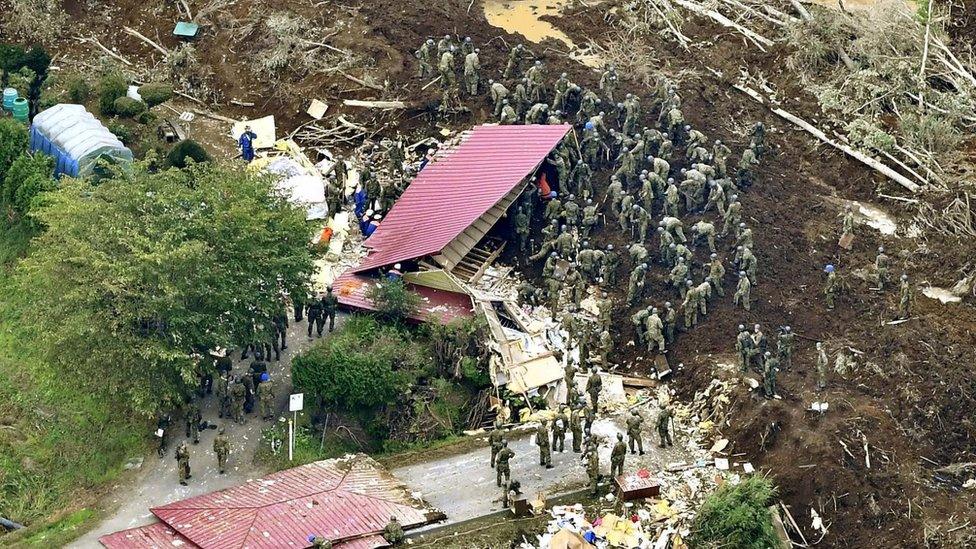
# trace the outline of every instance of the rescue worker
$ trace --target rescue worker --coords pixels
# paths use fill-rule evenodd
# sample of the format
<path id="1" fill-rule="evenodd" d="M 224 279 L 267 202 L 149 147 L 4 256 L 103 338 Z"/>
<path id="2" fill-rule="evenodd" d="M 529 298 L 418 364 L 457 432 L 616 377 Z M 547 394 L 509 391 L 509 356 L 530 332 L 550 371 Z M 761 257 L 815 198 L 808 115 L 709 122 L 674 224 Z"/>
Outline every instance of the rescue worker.
<path id="1" fill-rule="evenodd" d="M 332 284 L 327 287 L 326 293 L 321 299 L 321 313 L 319 316 L 322 325 L 318 325 L 318 318 L 317 321 L 317 329 L 318 335 L 321 335 L 325 321 L 328 320 L 328 331 L 333 333 L 336 314 L 339 302 L 338 297 L 334 294 Z"/>
<path id="2" fill-rule="evenodd" d="M 617 433 L 617 441 L 613 447 L 610 458 L 611 466 L 610 474 L 612 478 L 623 475 L 623 471 L 624 463 L 627 451 L 627 447 L 622 433 Z"/>
<path id="3" fill-rule="evenodd" d="M 591 407 L 594 412 L 598 410 L 598 403 L 599 395 L 602 389 L 602 378 L 599 374 L 598 368 L 593 367 L 586 384 L 586 390 L 591 400 Z"/>
<path id="4" fill-rule="evenodd" d="M 889 274 L 890 259 L 884 252 L 884 247 L 879 247 L 875 262 L 875 266 L 878 288 L 880 291 L 884 291 L 886 284 L 890 281 Z"/>
<path id="5" fill-rule="evenodd" d="M 234 382 L 231 385 L 231 398 L 233 417 L 234 421 L 240 424 L 246 424 L 245 409 L 246 395 L 247 389 L 243 383 L 238 379 L 235 378 Z"/>
<path id="6" fill-rule="evenodd" d="M 912 308 L 914 301 L 913 289 L 909 283 L 907 274 L 903 274 L 901 277 L 900 288 L 899 311 L 899 318 L 906 319 L 911 316 Z"/>
<path id="7" fill-rule="evenodd" d="M 710 262 L 708 268 L 707 280 L 711 286 L 713 291 L 715 291 L 719 297 L 724 297 L 723 279 L 726 272 L 721 260 L 716 253 L 710 253 Z"/>
<path id="8" fill-rule="evenodd" d="M 739 332 L 736 339 L 736 349 L 740 358 L 740 372 L 746 372 L 754 354 L 754 343 L 750 333 L 743 324 L 738 325 Z"/>
<path id="9" fill-rule="evenodd" d="M 322 301 L 319 299 L 313 299 L 309 305 L 307 311 L 308 322 L 307 333 L 308 338 L 311 339 L 313 327 L 318 326 L 317 331 L 318 336 L 321 337 L 322 329 L 324 322 L 324 312 L 322 306 Z"/>
<path id="10" fill-rule="evenodd" d="M 673 421 L 670 407 L 664 406 L 661 410 L 657 418 L 657 426 L 660 442 L 659 444 L 661 448 L 668 446 L 673 446 L 673 441 L 671 431 Z"/>
<path id="11" fill-rule="evenodd" d="M 194 444 L 199 444 L 199 427 L 202 420 L 201 412 L 198 404 L 194 401 L 189 404 L 185 417 L 186 427 L 186 438 L 192 438 Z"/>
<path id="12" fill-rule="evenodd" d="M 765 363 L 763 372 L 764 390 L 764 394 L 766 398 L 773 398 L 775 394 L 776 376 L 776 371 L 780 361 L 770 352 L 766 352 L 763 356 L 765 357 Z"/>
<path id="13" fill-rule="evenodd" d="M 592 445 L 586 453 L 586 469 L 591 491 L 591 495 L 595 496 L 598 492 L 599 470 L 599 452 L 595 445 Z"/>
<path id="14" fill-rule="evenodd" d="M 436 47 L 433 39 L 428 38 L 415 53 L 415 57 L 419 60 L 419 68 L 418 77 L 424 79 L 432 75 L 434 71 L 433 65 L 436 53 Z"/>
<path id="15" fill-rule="evenodd" d="M 480 63 L 479 56 L 480 49 L 477 49 L 465 55 L 464 62 L 464 75 L 466 88 L 469 95 L 474 96 L 478 95 Z"/>
<path id="16" fill-rule="evenodd" d="M 266 372 L 261 374 L 260 378 L 261 382 L 257 388 L 261 415 L 264 420 L 268 420 L 273 419 L 274 413 L 274 401 L 273 384 L 268 373 Z"/>
<path id="17" fill-rule="evenodd" d="M 602 259 L 600 274 L 606 284 L 615 285 L 617 280 L 617 268 L 619 264 L 619 255 L 614 249 L 613 244 L 608 244 Z"/>
<path id="18" fill-rule="evenodd" d="M 406 538 L 402 527 L 398 521 L 396 515 L 390 517 L 390 522 L 383 528 L 382 536 L 388 543 L 394 546 L 399 545 L 404 542 Z"/>
<path id="19" fill-rule="evenodd" d="M 565 435 L 569 420 L 566 414 L 566 408 L 557 413 L 552 422 L 552 437 L 551 450 L 564 453 L 565 449 Z"/>
<path id="20" fill-rule="evenodd" d="M 254 160 L 255 156 L 254 149 L 254 142 L 257 138 L 257 135 L 251 129 L 250 125 L 245 125 L 244 130 L 238 139 L 238 144 L 241 150 L 241 154 L 244 161 L 249 163 Z"/>
<path id="21" fill-rule="evenodd" d="M 646 278 L 647 265 L 643 263 L 636 265 L 630 276 L 627 301 L 628 305 L 632 306 L 643 298 Z"/>
<path id="22" fill-rule="evenodd" d="M 178 476 L 179 478 L 179 484 L 183 486 L 187 486 L 187 480 L 192 478 L 189 460 L 189 450 L 186 441 L 182 441 L 176 450 L 175 456 L 177 461 Z"/>
<path id="23" fill-rule="evenodd" d="M 665 302 L 664 307 L 664 315 L 662 319 L 662 322 L 664 326 L 665 340 L 669 344 L 673 343 L 675 339 L 675 334 L 677 322 L 677 312 L 670 302 Z"/>
<path id="24" fill-rule="evenodd" d="M 581 451 L 582 435 L 582 410 L 579 406 L 575 406 L 570 409 L 569 418 L 569 426 L 572 437 L 572 446 L 573 452 L 578 453 Z M 566 400 L 570 400 L 568 396 Z"/>
<path id="25" fill-rule="evenodd" d="M 635 408 L 632 412 L 631 417 L 627 419 L 626 424 L 627 428 L 628 442 L 631 454 L 634 454 L 639 448 L 639 454 L 644 455 L 642 436 L 642 431 L 643 419 Z"/>
<path id="26" fill-rule="evenodd" d="M 747 311 L 751 311 L 751 283 L 745 271 L 739 271 L 739 281 L 733 297 L 733 304 L 738 306 L 741 302 L 742 307 Z"/>
<path id="27" fill-rule="evenodd" d="M 795 336 L 791 329 L 791 327 L 787 325 L 782 330 L 777 339 L 777 350 L 780 362 L 783 365 L 784 369 L 791 369 L 792 365 L 792 358 L 794 347 Z"/>
<path id="28" fill-rule="evenodd" d="M 218 402 L 218 418 L 231 417 L 230 399 L 231 401 L 229 372 L 219 372 L 216 383 L 216 394 Z"/>
<path id="29" fill-rule="evenodd" d="M 493 113 L 496 118 L 500 116 L 503 108 L 503 102 L 509 97 L 509 90 L 501 82 L 497 82 L 492 79 L 489 79 L 489 95 L 494 108 Z"/>
<path id="30" fill-rule="evenodd" d="M 508 79 L 513 77 L 517 74 L 521 72 L 521 62 L 527 51 L 523 44 L 517 44 L 510 50 L 505 70 L 504 69 L 503 78 Z"/>
<path id="31" fill-rule="evenodd" d="M 831 263 L 825 266 L 824 271 L 826 274 L 826 279 L 823 292 L 826 297 L 826 301 L 828 310 L 834 310 L 836 294 L 838 290 L 838 282 L 835 268 Z"/>
<path id="32" fill-rule="evenodd" d="M 733 227 L 737 227 L 741 221 L 742 207 L 737 194 L 733 194 L 730 198 L 729 204 L 723 215 L 723 228 L 719 235 L 720 237 L 724 237 Z"/>
<path id="33" fill-rule="evenodd" d="M 506 483 L 510 481 L 510 460 L 515 455 L 513 451 L 508 448 L 508 442 L 503 439 L 501 444 L 502 446 L 496 457 L 496 485 L 501 488 L 502 484 L 502 479 L 504 475 Z"/>
<path id="34" fill-rule="evenodd" d="M 543 420 L 540 424 L 536 431 L 536 444 L 539 449 L 539 453 L 540 465 L 544 466 L 548 469 L 553 468 L 551 461 L 550 435 L 549 430 L 548 420 Z"/>
<path id="35" fill-rule="evenodd" d="M 822 342 L 816 342 L 816 349 L 818 354 L 817 367 L 817 390 L 822 392 L 826 387 L 826 381 L 827 369 L 829 361 L 826 350 Z"/>
<path id="36" fill-rule="evenodd" d="M 645 325 L 648 354 L 656 351 L 660 353 L 666 353 L 664 331 L 664 324 L 659 316 L 657 308 L 652 308 L 650 315 L 646 318 Z"/>
<path id="37" fill-rule="evenodd" d="M 219 475 L 225 473 L 227 459 L 230 452 L 230 445 L 228 439 L 224 436 L 225 431 L 223 427 L 221 427 L 213 442 L 213 451 L 217 459 Z"/>

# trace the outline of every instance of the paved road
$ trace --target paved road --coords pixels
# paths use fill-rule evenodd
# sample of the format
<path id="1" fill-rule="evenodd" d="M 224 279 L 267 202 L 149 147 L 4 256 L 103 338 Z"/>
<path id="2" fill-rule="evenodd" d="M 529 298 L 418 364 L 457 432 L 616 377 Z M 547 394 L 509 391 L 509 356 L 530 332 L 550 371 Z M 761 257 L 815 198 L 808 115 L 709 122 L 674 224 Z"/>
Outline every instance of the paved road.
<path id="1" fill-rule="evenodd" d="M 186 487 L 179 485 L 174 454 L 175 448 L 183 438 L 182 420 L 173 428 L 176 435 L 170 441 L 167 455 L 161 459 L 154 453 L 146 457 L 138 478 L 133 486 L 124 486 L 117 490 L 111 503 L 118 506 L 106 519 L 87 534 L 68 547 L 95 548 L 101 547 L 97 540 L 100 536 L 120 530 L 148 524 L 155 521 L 148 508 L 237 485 L 262 476 L 268 472 L 253 464 L 253 457 L 261 439 L 261 431 L 271 423 L 259 419 L 257 405 L 244 426 L 219 419 L 216 398 L 209 396 L 202 401 L 203 420 L 224 425 L 232 447 L 227 471 L 223 476 L 218 473 L 212 447 L 215 430 L 207 430 L 201 433 L 199 445 L 189 444 L 192 477 Z M 269 362 L 269 369 L 275 384 L 277 410 L 287 410 L 289 395 L 291 391 L 290 364 L 293 356 L 308 348 L 314 342 L 306 337 L 307 321 L 290 324 L 286 341 L 288 348 L 282 354 L 280 362 Z M 245 372 L 252 359 L 239 361 L 240 353 L 235 351 L 234 375 Z M 337 329 L 347 316 L 339 314 L 337 318 Z"/>
<path id="2" fill-rule="evenodd" d="M 464 453 L 394 469 L 393 473 L 448 516 L 448 523 L 455 523 L 482 516 L 501 509 L 501 489 L 496 486 L 495 470 L 489 466 L 490 452 L 486 443 L 484 447 Z M 547 469 L 539 465 L 539 454 L 531 436 L 527 434 L 509 442 L 509 446 L 516 454 L 511 462 L 512 478 L 521 481 L 523 493 L 532 496 L 541 491 L 551 495 L 568 492 L 586 485 L 587 479 L 580 455 L 571 452 L 571 435 L 567 435 L 566 452 L 552 454 L 553 469 Z M 625 463 L 625 471 L 648 467 L 653 470 L 669 463 L 686 460 L 684 450 L 678 447 L 661 449 L 656 444 L 656 431 L 649 427 L 657 411 L 644 410 L 645 424 L 644 456 L 628 454 Z M 606 475 L 609 471 L 609 456 L 618 432 L 624 433 L 626 414 L 597 419 L 591 431 L 605 440 L 600 448 L 601 471 Z"/>

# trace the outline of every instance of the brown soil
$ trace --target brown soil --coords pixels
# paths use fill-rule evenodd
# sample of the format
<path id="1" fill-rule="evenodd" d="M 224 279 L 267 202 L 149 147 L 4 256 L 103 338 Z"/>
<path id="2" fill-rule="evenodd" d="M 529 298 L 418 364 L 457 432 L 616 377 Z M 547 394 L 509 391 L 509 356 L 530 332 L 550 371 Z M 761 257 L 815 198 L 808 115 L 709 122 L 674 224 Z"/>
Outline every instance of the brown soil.
<path id="1" fill-rule="evenodd" d="M 817 120 L 819 109 L 784 66 L 785 47 L 780 45 L 763 54 L 724 29 L 700 20 L 683 31 L 707 44 L 689 53 L 658 37 L 647 38 L 668 71 L 699 69 L 700 78 L 680 84 L 686 119 L 712 139 L 721 139 L 732 147 L 735 160 L 748 141 L 741 131 L 757 119 L 765 122 L 774 151 L 763 160 L 756 185 L 743 195 L 745 218 L 754 231 L 760 270 L 751 313 L 731 307 L 732 276 L 727 280 L 727 298 L 713 301 L 704 325 L 680 336 L 670 355 L 671 364 L 684 364 L 670 383 L 686 398 L 718 376 L 716 360 L 731 360 L 737 324 L 761 323 L 773 339 L 776 327 L 789 324 L 800 336 L 792 369 L 779 374 L 779 400 L 768 401 L 743 391 L 736 396 L 729 425 L 719 426 L 737 454 L 772 474 L 808 540 L 819 537 L 809 527 L 810 508 L 815 508 L 831 526 L 820 547 L 961 547 L 974 543 L 972 526 L 943 537 L 925 534 L 976 521 L 974 492 L 959 488 L 963 479 L 934 473 L 935 466 L 974 460 L 976 374 L 973 370 L 976 317 L 971 303 L 947 307 L 919 295 L 914 319 L 895 326 L 883 324 L 894 318 L 897 292 L 876 293 L 850 272 L 872 264 L 877 246 L 883 243 L 894 260 L 893 276 L 907 272 L 915 282 L 950 286 L 958 277 L 957 269 L 972 258 L 973 244 L 930 237 L 927 241 L 886 238 L 866 227 L 859 227 L 853 251 L 841 253 L 835 243 L 839 232 L 838 208 L 823 200 L 826 195 L 856 200 L 874 200 L 876 191 L 901 195 L 901 189 L 841 154 L 820 145 L 701 68 L 703 64 L 734 76 L 742 65 L 761 72 L 789 102 L 786 108 L 807 120 Z M 279 6 L 317 21 L 324 15 L 350 23 L 330 44 L 359 51 L 373 62 L 367 73 L 388 84 L 386 93 L 363 89 L 337 74 L 295 79 L 286 95 L 253 78 L 235 51 L 246 45 L 217 22 L 199 40 L 225 97 L 256 102 L 254 109 L 224 105 L 219 112 L 231 117 L 275 114 L 285 132 L 308 119 L 301 111 L 313 96 L 335 103 L 342 98 L 401 98 L 415 106 L 397 114 L 352 113 L 360 123 L 387 123 L 408 137 L 430 135 L 434 124 L 427 114 L 440 95 L 435 85 L 421 92 L 411 52 L 426 38 L 448 34 L 471 37 L 480 48 L 485 76 L 500 76 L 507 50 L 521 39 L 487 24 L 477 3 L 444 0 L 334 3 L 289 2 Z M 177 13 L 173 3 L 155 4 L 123 0 L 101 10 L 71 10 L 75 24 L 131 58 L 159 59 L 152 48 L 116 29 L 128 24 L 171 48 L 177 44 L 169 34 Z M 608 5 L 575 8 L 569 16 L 550 20 L 578 43 L 606 40 L 612 34 Z M 832 352 L 850 346 L 861 352 L 854 372 L 845 378 L 832 374 L 827 392 L 815 392 L 813 340 L 826 341 Z M 553 42 L 550 46 L 528 44 L 544 62 L 551 80 L 565 70 L 577 84 L 594 86 L 599 75 L 554 51 L 564 46 Z M 822 266 L 835 263 L 851 286 L 834 311 L 827 311 L 822 298 Z M 632 337 L 631 310 L 619 306 L 614 318 L 620 361 L 647 370 L 627 343 Z M 488 119 L 485 102 L 464 100 L 473 113 L 438 124 L 460 130 Z M 663 286 L 664 269 L 658 265 L 652 274 L 654 303 L 679 300 Z M 591 241 L 624 245 L 623 237 L 612 227 L 599 230 Z M 613 296 L 622 303 L 631 263 L 625 258 Z M 803 410 L 815 399 L 830 401 L 831 410 L 822 417 Z M 956 29 L 961 35 L 976 36 L 973 14 L 967 12 Z M 235 14 L 258 8 L 258 3 L 245 0 L 234 5 Z M 64 49 L 74 57 L 91 54 L 72 41 Z M 644 101 L 649 125 L 659 114 Z M 630 84 L 627 90 L 648 97 L 649 91 Z M 868 442 L 871 467 L 866 466 L 863 439 Z M 708 256 L 700 249 L 695 260 L 700 264 Z M 597 181 L 605 186 L 606 172 Z"/>

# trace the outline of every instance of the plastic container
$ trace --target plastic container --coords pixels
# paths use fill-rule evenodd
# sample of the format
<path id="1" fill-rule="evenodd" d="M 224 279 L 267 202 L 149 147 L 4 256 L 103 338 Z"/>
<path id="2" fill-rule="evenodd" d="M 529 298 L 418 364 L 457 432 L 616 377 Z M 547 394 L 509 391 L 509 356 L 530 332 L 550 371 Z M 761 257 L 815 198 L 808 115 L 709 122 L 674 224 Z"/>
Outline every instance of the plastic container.
<path id="1" fill-rule="evenodd" d="M 3 93 L 2 105 L 3 109 L 9 112 L 13 111 L 13 105 L 14 101 L 18 98 L 18 93 L 16 89 L 12 88 L 4 88 Z"/>
<path id="2" fill-rule="evenodd" d="M 13 101 L 13 117 L 17 120 L 23 122 L 27 122 L 29 117 L 29 101 L 25 98 L 18 98 Z"/>

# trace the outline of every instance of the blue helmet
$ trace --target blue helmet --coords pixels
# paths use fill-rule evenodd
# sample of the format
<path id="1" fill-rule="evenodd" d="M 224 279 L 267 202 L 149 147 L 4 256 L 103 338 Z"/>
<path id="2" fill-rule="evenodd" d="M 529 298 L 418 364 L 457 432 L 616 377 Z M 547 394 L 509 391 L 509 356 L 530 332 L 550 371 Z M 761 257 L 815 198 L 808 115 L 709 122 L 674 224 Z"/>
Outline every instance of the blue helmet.
<path id="1" fill-rule="evenodd" d="M 831 264 L 827 264 L 824 269 L 825 272 L 827 273 L 831 273 L 835 271 L 835 267 Z"/>
<path id="2" fill-rule="evenodd" d="M 314 543 L 315 541 L 316 536 L 313 534 L 309 534 L 307 537 L 307 541 L 310 543 Z"/>
<path id="3" fill-rule="evenodd" d="M 595 126 L 594 126 L 593 122 L 588 121 L 584 126 L 586 130 L 593 130 Z"/>
<path id="4" fill-rule="evenodd" d="M 261 382 L 266 382 L 270 380 L 270 375 L 266 372 L 265 372 L 261 374 L 260 379 Z"/>

